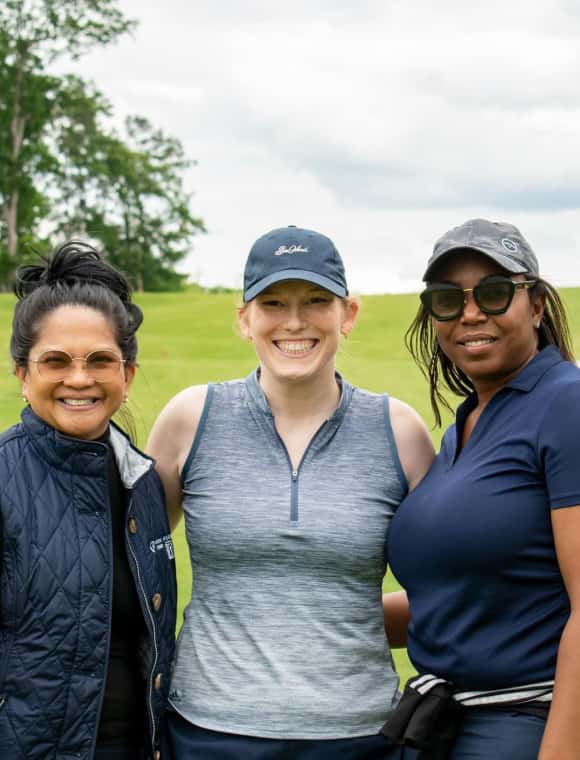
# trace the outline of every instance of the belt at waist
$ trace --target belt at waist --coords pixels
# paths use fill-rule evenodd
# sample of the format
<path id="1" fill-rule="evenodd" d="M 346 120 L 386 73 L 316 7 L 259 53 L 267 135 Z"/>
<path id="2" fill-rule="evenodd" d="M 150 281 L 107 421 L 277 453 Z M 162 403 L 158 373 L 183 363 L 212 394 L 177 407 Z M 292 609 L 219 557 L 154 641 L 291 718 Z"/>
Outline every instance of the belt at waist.
<path id="1" fill-rule="evenodd" d="M 553 681 L 544 682 L 509 688 L 483 691 L 457 691 L 452 683 L 431 674 L 426 674 L 409 679 L 407 683 L 401 699 L 397 706 L 390 714 L 380 733 L 395 742 L 420 749 L 429 747 L 434 738 L 445 741 L 452 741 L 458 729 L 464 710 L 478 707 L 505 708 L 510 706 L 515 710 L 526 705 L 533 705 L 542 709 L 545 704 L 546 714 L 552 697 Z"/>

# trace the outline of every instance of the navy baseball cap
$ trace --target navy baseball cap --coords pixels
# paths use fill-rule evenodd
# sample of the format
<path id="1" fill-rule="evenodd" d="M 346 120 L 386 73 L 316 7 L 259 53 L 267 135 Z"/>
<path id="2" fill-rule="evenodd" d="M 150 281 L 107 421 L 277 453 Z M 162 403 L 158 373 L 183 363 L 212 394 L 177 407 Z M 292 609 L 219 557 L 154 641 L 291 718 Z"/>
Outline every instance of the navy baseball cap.
<path id="1" fill-rule="evenodd" d="M 292 226 L 271 230 L 256 240 L 249 253 L 244 272 L 244 302 L 250 301 L 271 285 L 286 280 L 303 280 L 317 285 L 342 298 L 348 295 L 344 266 L 336 247 L 328 237 L 317 232 Z"/>
<path id="2" fill-rule="evenodd" d="M 517 227 L 508 223 L 492 222 L 485 219 L 471 219 L 445 233 L 434 245 L 433 253 L 428 262 L 427 268 L 423 276 L 424 282 L 429 280 L 434 266 L 446 255 L 459 249 L 470 249 L 481 253 L 494 261 L 509 272 L 514 273 L 528 273 L 539 277 L 539 268 L 536 255 Z"/>

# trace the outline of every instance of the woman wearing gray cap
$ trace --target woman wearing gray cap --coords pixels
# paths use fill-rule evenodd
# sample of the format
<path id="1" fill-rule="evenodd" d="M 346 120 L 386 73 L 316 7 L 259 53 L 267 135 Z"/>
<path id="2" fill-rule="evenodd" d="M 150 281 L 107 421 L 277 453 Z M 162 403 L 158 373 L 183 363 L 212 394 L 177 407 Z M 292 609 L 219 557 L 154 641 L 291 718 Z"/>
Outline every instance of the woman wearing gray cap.
<path id="1" fill-rule="evenodd" d="M 380 587 L 385 570 L 385 539 L 389 522 L 402 497 L 422 478 L 433 458 L 432 444 L 420 417 L 404 403 L 354 387 L 336 372 L 335 362 L 341 336 L 347 336 L 355 324 L 359 304 L 349 296 L 342 261 L 332 241 L 317 232 L 290 227 L 269 232 L 254 243 L 245 266 L 244 303 L 238 314 L 241 333 L 254 344 L 260 366 L 247 379 L 186 389 L 168 404 L 153 429 L 149 449 L 157 460 L 175 522 L 184 510 L 193 569 L 193 591 L 180 635 L 171 686 L 173 751 L 176 758 L 282 760 L 400 758 L 403 752 L 377 733 L 396 699 L 398 681 L 384 634 Z"/>
<path id="2" fill-rule="evenodd" d="M 580 475 L 578 437 L 580 426 L 580 372 L 574 364 L 564 306 L 554 288 L 541 278 L 536 257 L 521 233 L 513 226 L 476 218 L 448 232 L 437 242 L 426 271 L 420 309 L 406 337 L 412 354 L 430 382 L 432 404 L 438 423 L 446 389 L 465 398 L 428 475 L 399 508 L 389 531 L 389 558 L 397 578 L 407 590 L 411 611 L 407 650 L 420 675 L 409 683 L 399 708 L 384 730 L 389 736 L 429 748 L 425 756 L 475 760 L 493 758 L 557 760 L 580 757 Z M 435 692 L 448 701 L 447 717 L 420 735 Z M 415 713 L 423 712 L 422 726 L 416 725 Z M 447 735 L 446 750 L 435 736 Z"/>

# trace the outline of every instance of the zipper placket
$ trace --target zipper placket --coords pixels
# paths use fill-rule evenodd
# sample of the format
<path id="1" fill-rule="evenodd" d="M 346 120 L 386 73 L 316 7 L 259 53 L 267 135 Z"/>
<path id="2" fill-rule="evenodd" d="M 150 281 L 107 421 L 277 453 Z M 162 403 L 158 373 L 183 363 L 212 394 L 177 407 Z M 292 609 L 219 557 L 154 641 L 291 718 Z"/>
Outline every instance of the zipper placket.
<path id="1" fill-rule="evenodd" d="M 314 434 L 304 452 L 296 469 L 294 468 L 287 449 L 275 426 L 275 421 L 272 416 L 272 422 L 274 427 L 274 431 L 285 453 L 289 467 L 291 479 L 290 508 L 290 516 L 289 521 L 292 526 L 296 526 L 299 521 L 298 481 L 302 465 L 313 443 L 321 431 L 327 424 L 328 420 L 324 421 Z"/>
<path id="2" fill-rule="evenodd" d="M 128 541 L 125 533 L 126 542 L 136 567 L 138 583 L 144 600 L 144 605 L 150 620 L 153 636 L 153 640 L 154 658 L 148 680 L 148 695 L 147 702 L 149 710 L 151 723 L 151 734 L 152 752 L 155 752 L 156 727 L 152 702 L 153 681 L 158 659 L 158 651 L 155 622 L 148 603 L 148 599 L 144 588 L 139 564 L 137 558 L 130 541 Z M 130 514 L 133 498 L 131 497 L 126 514 L 126 516 Z"/>
<path id="3" fill-rule="evenodd" d="M 107 682 L 111 638 L 113 597 L 113 576 L 114 570 L 113 566 L 114 562 L 113 551 L 111 508 L 109 493 L 109 470 L 108 461 L 109 451 L 105 457 L 106 502 L 107 509 L 104 512 L 104 518 L 106 522 L 107 532 L 110 574 L 109 572 L 108 607 L 107 643 L 106 648 L 105 669 L 97 714 L 97 718 L 91 750 L 90 757 L 94 756 L 99 725 Z"/>

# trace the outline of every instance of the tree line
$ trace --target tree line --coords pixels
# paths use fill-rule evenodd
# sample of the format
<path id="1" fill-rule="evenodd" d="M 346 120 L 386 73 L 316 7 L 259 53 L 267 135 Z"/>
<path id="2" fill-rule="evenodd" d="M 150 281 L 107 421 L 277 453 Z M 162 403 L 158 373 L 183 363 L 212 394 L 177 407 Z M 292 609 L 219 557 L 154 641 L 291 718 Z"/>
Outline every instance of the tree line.
<path id="1" fill-rule="evenodd" d="M 15 267 L 63 240 L 80 237 L 94 242 L 114 265 L 127 272 L 137 290 L 166 290 L 178 288 L 183 279 L 174 266 L 190 251 L 194 235 L 205 230 L 201 219 L 192 214 L 189 195 L 183 187 L 184 171 L 192 165 L 179 140 L 158 129 L 145 116 L 128 116 L 121 131 L 112 127 L 113 110 L 110 102 L 93 83 L 74 75 L 58 75 L 52 72 L 53 63 L 63 57 L 75 60 L 98 46 L 108 46 L 135 29 L 137 22 L 124 16 L 115 0 L 2 0 L 0 7 L 0 289 L 8 289 Z"/>

